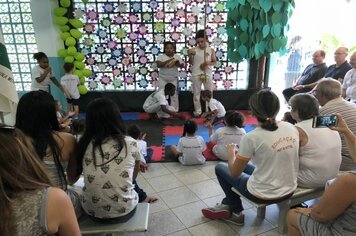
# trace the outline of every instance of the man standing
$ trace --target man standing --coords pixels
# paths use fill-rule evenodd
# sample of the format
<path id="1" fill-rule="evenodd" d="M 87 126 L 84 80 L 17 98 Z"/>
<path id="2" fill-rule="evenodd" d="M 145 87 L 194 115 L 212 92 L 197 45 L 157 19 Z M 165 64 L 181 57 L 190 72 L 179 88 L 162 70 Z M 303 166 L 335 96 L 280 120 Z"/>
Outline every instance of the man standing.
<path id="1" fill-rule="evenodd" d="M 288 102 L 291 97 L 295 94 L 300 93 L 305 93 L 311 91 L 312 88 L 307 88 L 305 85 L 311 84 L 318 81 L 319 79 L 323 78 L 326 72 L 327 68 L 325 63 L 324 62 L 325 56 L 325 52 L 322 50 L 318 50 L 313 53 L 312 60 L 313 60 L 313 64 L 308 65 L 303 72 L 296 82 L 296 85 L 286 89 L 282 92 L 287 102 Z"/>
<path id="2" fill-rule="evenodd" d="M 356 51 L 351 55 L 350 59 L 350 63 L 352 66 L 352 67 L 346 74 L 343 83 L 343 97 L 348 100 L 349 100 L 354 103 L 356 103 Z"/>
<path id="3" fill-rule="evenodd" d="M 320 80 L 316 87 L 313 91 L 314 96 L 318 99 L 319 103 L 322 107 L 320 109 L 320 115 L 330 115 L 338 113 L 341 114 L 350 130 L 351 130 L 353 134 L 356 134 L 356 104 L 344 100 L 341 96 L 342 91 L 340 81 L 330 78 L 325 78 Z M 356 170 L 356 162 L 353 161 L 345 142 L 344 135 L 340 134 L 342 142 L 342 162 L 339 170 L 347 171 L 346 170 Z M 327 143 L 324 145 L 328 145 Z"/>

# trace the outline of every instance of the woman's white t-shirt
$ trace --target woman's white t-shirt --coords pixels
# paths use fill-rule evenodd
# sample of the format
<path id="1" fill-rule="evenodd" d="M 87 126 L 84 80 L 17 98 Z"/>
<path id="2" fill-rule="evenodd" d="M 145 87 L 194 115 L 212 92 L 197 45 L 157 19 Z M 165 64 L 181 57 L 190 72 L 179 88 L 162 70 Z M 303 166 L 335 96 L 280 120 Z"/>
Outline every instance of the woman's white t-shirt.
<path id="1" fill-rule="evenodd" d="M 179 161 L 184 165 L 188 165 L 203 164 L 205 163 L 205 158 L 202 153 L 206 149 L 206 145 L 204 139 L 200 136 L 184 136 L 186 137 L 180 137 L 177 149 L 177 151 L 183 154 L 179 157 Z"/>
<path id="2" fill-rule="evenodd" d="M 255 169 L 247 183 L 247 190 L 253 195 L 262 199 L 276 199 L 291 193 L 297 188 L 297 178 L 299 158 L 298 154 L 299 146 L 299 134 L 297 129 L 292 124 L 282 121 L 277 123 L 278 129 L 274 131 L 269 131 L 259 127 L 245 135 L 241 140 L 238 153 L 242 160 L 250 160 L 254 163 Z"/>
<path id="3" fill-rule="evenodd" d="M 159 68 L 159 78 L 161 81 L 161 79 L 169 83 L 173 81 L 177 80 L 178 76 L 178 67 L 176 66 L 174 66 L 169 68 L 167 67 L 163 67 Z M 172 58 L 172 57 L 170 57 L 165 54 L 160 54 L 157 59 L 157 61 L 165 62 L 166 61 Z M 176 54 L 173 55 L 173 56 L 177 61 L 178 59 L 179 63 L 183 63 L 183 62 L 180 56 Z"/>
<path id="4" fill-rule="evenodd" d="M 32 76 L 31 92 L 32 91 L 42 90 L 48 92 L 49 92 L 49 88 L 51 80 L 51 73 L 48 73 L 45 79 L 41 82 L 37 82 L 36 78 L 40 77 L 41 75 L 45 73 L 45 70 L 38 65 L 37 65 L 33 67 L 31 72 Z"/>

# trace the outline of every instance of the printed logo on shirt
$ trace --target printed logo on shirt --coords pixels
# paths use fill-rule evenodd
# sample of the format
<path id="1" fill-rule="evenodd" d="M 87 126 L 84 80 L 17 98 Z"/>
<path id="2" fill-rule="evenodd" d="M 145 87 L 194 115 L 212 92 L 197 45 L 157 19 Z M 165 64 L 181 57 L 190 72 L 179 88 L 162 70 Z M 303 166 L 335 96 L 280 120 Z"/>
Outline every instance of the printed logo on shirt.
<path id="1" fill-rule="evenodd" d="M 295 146 L 296 139 L 292 137 L 283 137 L 279 139 L 272 144 L 272 149 L 277 149 L 276 151 L 278 152 L 285 151 L 285 150 L 293 148 L 294 144 Z"/>

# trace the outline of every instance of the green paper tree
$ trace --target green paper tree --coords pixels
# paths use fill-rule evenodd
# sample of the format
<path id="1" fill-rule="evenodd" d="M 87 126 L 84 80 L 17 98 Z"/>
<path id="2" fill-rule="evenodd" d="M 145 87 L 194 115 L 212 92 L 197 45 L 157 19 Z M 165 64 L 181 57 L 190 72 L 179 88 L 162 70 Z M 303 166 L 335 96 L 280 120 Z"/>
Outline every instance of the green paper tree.
<path id="1" fill-rule="evenodd" d="M 228 56 L 229 60 L 239 63 L 244 59 L 253 59 L 258 60 L 258 71 L 257 76 L 258 80 L 257 87 L 261 88 L 263 83 L 264 71 L 264 65 L 266 60 L 266 56 L 273 52 L 279 52 L 284 53 L 287 42 L 287 37 L 286 35 L 289 29 L 288 21 L 292 14 L 295 5 L 294 0 L 228 0 L 226 7 L 228 10 L 228 15 L 226 25 L 226 30 L 228 37 L 227 45 L 228 49 Z"/>

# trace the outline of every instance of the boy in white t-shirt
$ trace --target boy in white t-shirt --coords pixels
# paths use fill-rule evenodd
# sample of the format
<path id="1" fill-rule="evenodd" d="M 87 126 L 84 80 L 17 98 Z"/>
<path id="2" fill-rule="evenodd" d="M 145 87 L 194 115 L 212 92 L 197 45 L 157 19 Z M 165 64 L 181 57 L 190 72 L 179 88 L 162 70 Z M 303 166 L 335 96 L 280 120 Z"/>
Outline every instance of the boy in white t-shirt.
<path id="1" fill-rule="evenodd" d="M 167 83 L 164 88 L 164 90 L 159 90 L 152 93 L 145 101 L 143 105 L 143 107 L 144 111 L 151 114 L 156 113 L 159 119 L 160 118 L 169 118 L 171 115 L 180 119 L 184 119 L 183 115 L 178 113 L 170 104 L 171 96 L 175 95 L 176 87 L 171 83 Z"/>
<path id="2" fill-rule="evenodd" d="M 141 160 L 145 163 L 150 163 L 153 155 L 153 149 L 151 148 L 147 148 L 147 142 L 143 139 L 145 139 L 146 133 L 143 133 L 140 128 L 140 127 L 136 125 L 131 125 L 127 130 L 128 135 L 135 139 L 136 140 L 140 150 L 141 156 Z"/>
<path id="3" fill-rule="evenodd" d="M 78 118 L 79 110 L 79 100 L 80 96 L 78 88 L 78 86 L 80 83 L 79 77 L 78 76 L 73 74 L 74 70 L 74 66 L 73 63 L 65 63 L 64 65 L 64 69 L 66 73 L 61 79 L 61 83 L 62 85 L 65 89 L 65 95 L 67 99 L 67 113 L 71 112 L 73 106 L 75 118 Z"/>
<path id="4" fill-rule="evenodd" d="M 206 121 L 204 122 L 211 122 L 212 125 L 214 125 L 223 120 L 226 113 L 226 111 L 223 105 L 217 100 L 213 98 L 212 97 L 212 92 L 209 90 L 205 90 L 201 92 L 201 97 L 203 101 L 208 103 L 208 109 L 211 111 L 207 111 L 202 114 L 201 117 L 206 118 Z"/>

